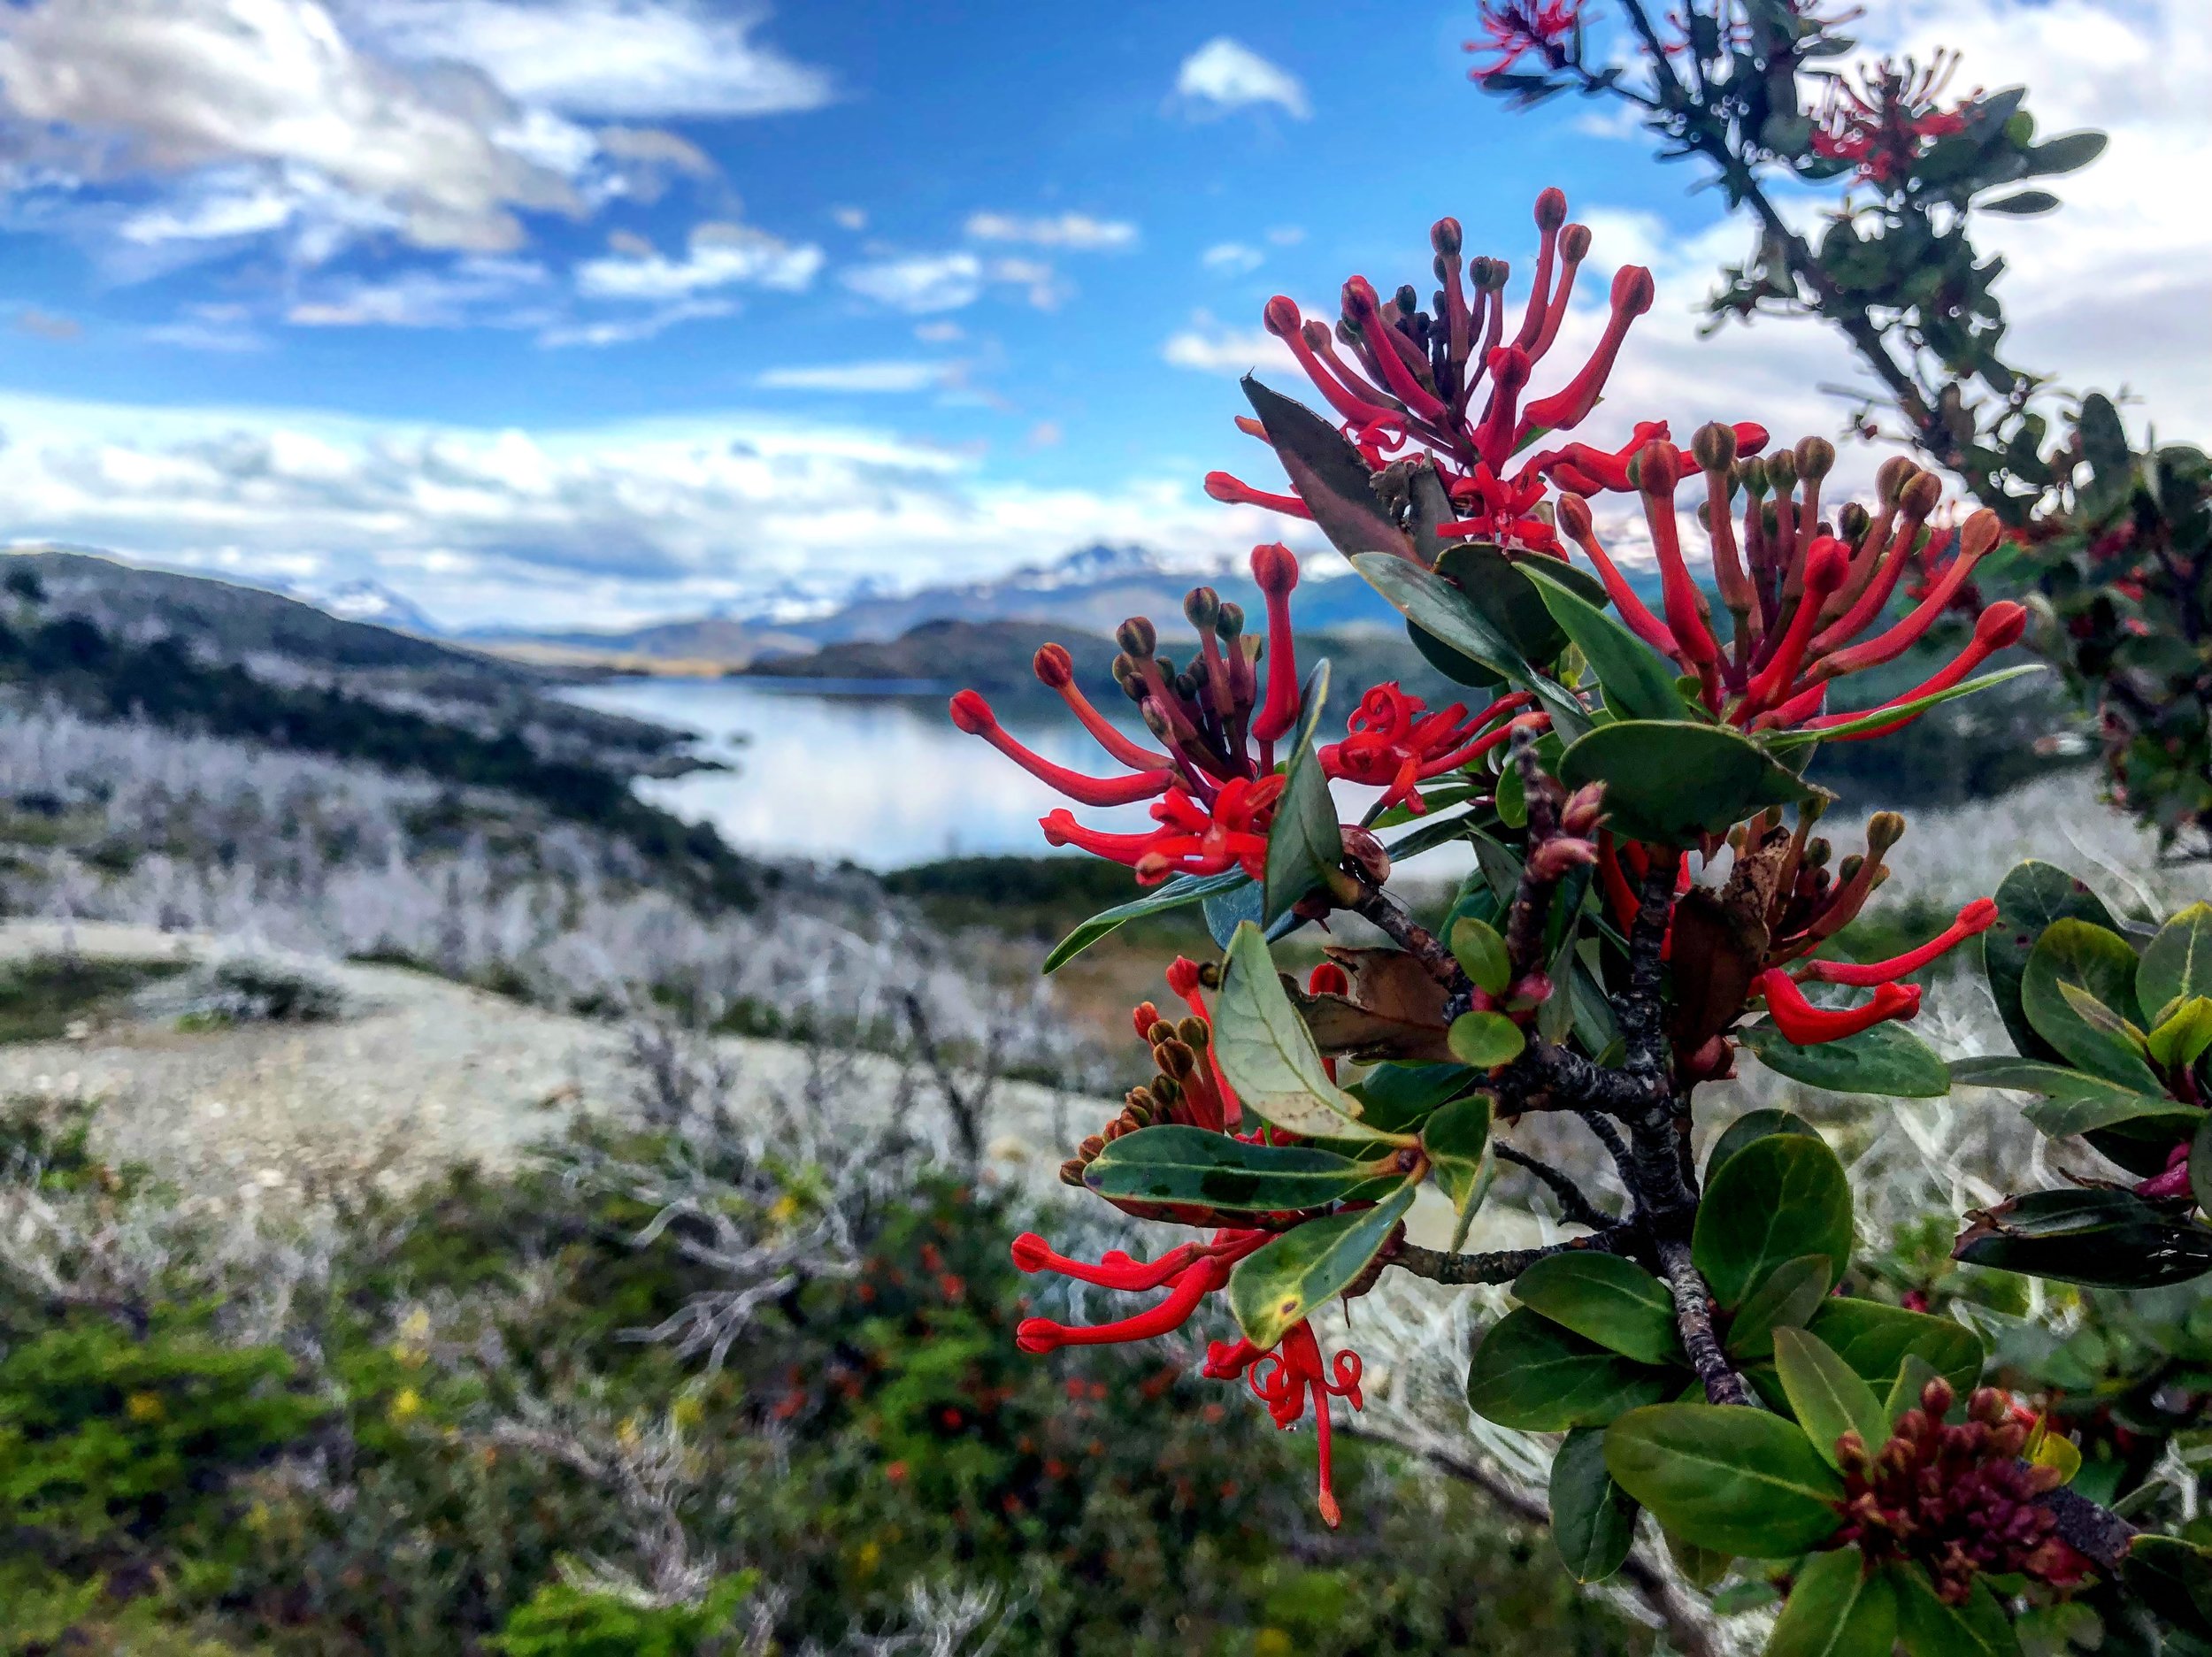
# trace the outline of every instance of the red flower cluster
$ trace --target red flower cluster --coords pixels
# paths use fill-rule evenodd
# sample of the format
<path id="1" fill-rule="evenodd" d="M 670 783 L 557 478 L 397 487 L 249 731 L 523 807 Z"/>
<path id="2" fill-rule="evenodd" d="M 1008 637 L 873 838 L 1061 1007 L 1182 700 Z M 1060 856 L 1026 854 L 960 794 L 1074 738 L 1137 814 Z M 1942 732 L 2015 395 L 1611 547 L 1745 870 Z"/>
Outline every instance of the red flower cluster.
<path id="1" fill-rule="evenodd" d="M 1436 525 L 1447 539 L 1474 537 L 1511 547 L 1555 551 L 1552 526 L 1536 513 L 1551 468 L 1583 458 L 1608 469 L 1625 461 L 1579 445 L 1540 453 L 1509 471 L 1510 459 L 1535 437 L 1578 426 L 1595 406 L 1630 326 L 1652 303 L 1655 288 L 1647 269 L 1623 266 L 1612 281 L 1609 321 L 1588 359 L 1569 382 L 1547 396 L 1523 403 L 1535 368 L 1556 341 L 1591 235 L 1586 226 L 1567 223 L 1567 198 L 1551 188 L 1534 204 L 1540 242 L 1533 280 L 1521 318 L 1508 335 L 1507 262 L 1483 257 L 1463 261 L 1463 228 L 1448 217 L 1432 227 L 1436 289 L 1432 311 L 1422 311 L 1409 283 L 1385 300 L 1363 276 L 1344 283 L 1338 324 L 1304 318 L 1293 300 L 1278 295 L 1263 311 L 1267 331 L 1283 340 L 1373 471 L 1411 445 L 1417 464 L 1432 470 L 1455 517 Z M 1296 497 L 1259 491 L 1225 472 L 1206 478 L 1208 494 L 1225 502 L 1257 504 L 1302 518 L 1311 514 Z M 1265 441 L 1259 422 L 1240 418 L 1239 426 Z M 1640 435 L 1664 434 L 1660 425 L 1640 429 Z"/>
<path id="2" fill-rule="evenodd" d="M 1525 692 L 1498 699 L 1471 717 L 1461 702 L 1431 714 L 1423 700 L 1405 694 L 1396 681 L 1389 681 L 1370 688 L 1348 720 L 1348 737 L 1319 748 L 1317 756 L 1327 776 L 1385 788 L 1378 809 L 1404 804 L 1417 814 L 1427 809 L 1417 786 L 1464 767 L 1507 740 L 1522 722 L 1548 725 L 1548 717 L 1540 714 L 1499 723 L 1532 699 Z"/>
<path id="3" fill-rule="evenodd" d="M 2057 1469 L 2019 1461 L 2030 1431 L 1995 1388 L 1978 1388 L 1970 1399 L 1966 1423 L 1944 1423 L 1955 1395 L 1947 1382 L 1935 1378 L 1923 1391 L 1920 1408 L 1903 1414 L 1888 1441 L 1871 1452 L 1854 1431 L 1837 1444 L 1846 1484 L 1845 1525 L 1832 1539 L 1836 1547 L 1857 1544 L 1870 1561 L 1904 1557 L 1927 1569 L 1942 1599 L 1954 1605 L 1964 1603 L 1978 1576 L 2018 1573 L 2059 1587 L 2073 1586 L 2092 1570 L 2090 1562 L 2053 1533 L 2056 1520 L 2037 1499 L 2062 1481 Z"/>
<path id="4" fill-rule="evenodd" d="M 1878 474 L 1878 510 L 1846 504 L 1830 525 L 1822 517 L 1822 485 L 1834 461 L 1833 445 L 1812 437 L 1767 457 L 1744 454 L 1746 428 L 1713 423 L 1698 431 L 1687 452 L 1656 436 L 1637 451 L 1629 472 L 1640 494 L 1661 577 L 1663 620 L 1645 604 L 1596 535 L 1589 504 L 1576 493 L 1560 497 L 1558 523 L 1594 566 L 1624 623 L 1686 675 L 1698 678 L 1708 710 L 1738 728 L 1832 730 L 1863 715 L 1824 712 L 1832 681 L 1891 662 L 1913 646 L 1953 603 L 1978 563 L 1997 546 L 2002 529 L 1993 512 L 1978 511 L 1955 533 L 1927 527 L 1943 496 L 1939 479 L 1897 456 Z M 1970 642 L 1937 674 L 1878 706 L 1896 706 L 1955 687 L 1994 652 L 2017 642 L 2026 629 L 2025 607 L 2006 600 L 1982 611 Z M 1724 648 L 1715 633 L 1709 603 L 1684 559 L 1676 499 L 1687 461 L 1704 475 L 1704 498 L 1698 514 L 1709 539 L 1712 580 L 1733 621 L 1732 641 Z M 1954 547 L 1916 608 L 1893 625 L 1874 633 L 1925 537 Z M 1831 740 L 1858 740 L 1888 733 L 1918 716 L 1902 713 L 1897 719 Z M 1744 498 L 1740 527 L 1731 511 L 1738 491 Z"/>
<path id="5" fill-rule="evenodd" d="M 1978 93 L 1945 111 L 1935 106 L 1957 64 L 1955 54 L 1940 53 L 1924 67 L 1908 58 L 1901 65 L 1887 59 L 1863 73 L 1857 88 L 1839 76 L 1832 81 L 1828 96 L 1816 117 L 1812 143 L 1815 155 L 1851 163 L 1867 181 L 1882 186 L 1901 180 L 1935 142 L 1964 131 L 1966 114 Z"/>
<path id="6" fill-rule="evenodd" d="M 1493 54 L 1490 61 L 1469 70 L 1470 78 L 1483 84 L 1511 71 L 1525 54 L 1537 52 L 1548 70 L 1556 71 L 1573 62 L 1573 52 L 1582 25 L 1582 0 L 1503 0 L 1503 4 L 1484 4 L 1479 19 L 1486 38 L 1464 42 L 1463 50 Z"/>

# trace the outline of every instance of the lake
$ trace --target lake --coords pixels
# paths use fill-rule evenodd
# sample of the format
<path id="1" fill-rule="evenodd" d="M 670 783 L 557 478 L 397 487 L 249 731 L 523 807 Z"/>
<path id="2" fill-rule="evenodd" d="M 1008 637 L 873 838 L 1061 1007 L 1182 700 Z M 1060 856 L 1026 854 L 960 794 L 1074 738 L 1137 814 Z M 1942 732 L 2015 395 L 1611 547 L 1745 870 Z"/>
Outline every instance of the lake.
<path id="1" fill-rule="evenodd" d="M 949 687 L 887 696 L 881 682 L 852 684 L 811 679 L 640 678 L 563 692 L 571 702 L 695 733 L 700 754 L 734 768 L 638 783 L 641 796 L 688 821 L 710 822 L 733 846 L 887 869 L 956 855 L 1048 853 L 1037 820 L 1057 806 L 1070 806 L 1085 824 L 1125 832 L 1152 826 L 1146 804 L 1109 809 L 1075 807 L 977 738 L 957 731 L 946 714 Z M 1056 701 L 1038 696 L 994 700 L 1003 725 L 1025 745 L 1056 763 L 1096 776 L 1123 773 Z M 1375 791 L 1339 786 L 1340 811 L 1354 816 Z M 1463 859 L 1457 847 L 1423 859 L 1424 871 L 1440 875 Z M 1133 738 L 1149 740 L 1141 724 L 1123 720 Z"/>

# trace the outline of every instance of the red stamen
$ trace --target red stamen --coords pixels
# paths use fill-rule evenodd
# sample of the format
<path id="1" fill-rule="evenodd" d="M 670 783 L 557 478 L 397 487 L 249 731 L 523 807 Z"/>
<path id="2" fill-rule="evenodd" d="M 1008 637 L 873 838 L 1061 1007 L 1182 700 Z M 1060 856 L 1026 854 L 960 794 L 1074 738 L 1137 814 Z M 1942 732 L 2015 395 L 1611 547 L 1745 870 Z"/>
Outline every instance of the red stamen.
<path id="1" fill-rule="evenodd" d="M 1660 567 L 1668 630 L 1680 647 L 1680 657 L 1701 671 L 1717 663 L 1720 651 L 1703 615 L 1703 601 L 1687 571 L 1679 543 L 1673 499 L 1679 475 L 1679 456 L 1673 445 L 1662 440 L 1647 445 L 1639 460 L 1639 481 L 1647 522 Z"/>
<path id="2" fill-rule="evenodd" d="M 1669 658 L 1678 658 L 1680 653 L 1671 632 L 1652 614 L 1595 538 L 1588 503 L 1579 495 L 1562 495 L 1555 508 L 1560 526 L 1579 546 L 1597 571 L 1623 621 L 1647 644 Z"/>
<path id="3" fill-rule="evenodd" d="M 1448 409 L 1422 385 L 1406 358 L 1412 348 L 1383 317 L 1375 291 L 1363 277 L 1356 276 L 1344 285 L 1345 311 L 1360 330 L 1377 370 L 1390 392 L 1417 418 L 1433 422 L 1448 419 Z"/>
<path id="4" fill-rule="evenodd" d="M 1587 363 L 1569 386 L 1553 395 L 1528 405 L 1523 413 L 1516 441 L 1523 441 L 1528 433 L 1543 429 L 1569 429 L 1578 424 L 1595 406 L 1632 320 L 1650 309 L 1655 290 L 1648 270 L 1626 265 L 1616 273 L 1611 294 L 1611 311 L 1604 334 Z"/>
<path id="5" fill-rule="evenodd" d="M 1865 713 L 1908 702 L 1949 689 L 1962 681 L 1992 654 L 2017 643 L 2026 629 L 2027 613 L 2024 607 L 2012 601 L 2001 601 L 1986 609 L 1978 621 L 1973 639 L 1947 665 L 1910 690 L 1873 710 L 1855 713 L 1832 714 L 1809 722 L 1809 728 L 1821 729 L 1865 717 Z M 1918 711 L 1886 724 L 1833 739 L 1838 741 L 1864 740 L 1888 734 L 1920 717 Z"/>
<path id="6" fill-rule="evenodd" d="M 1207 473 L 1204 481 L 1205 493 L 1211 498 L 1223 503 L 1257 505 L 1271 510 L 1310 521 L 1313 513 L 1298 496 L 1269 493 L 1252 487 L 1225 472 L 1216 471 Z"/>
<path id="7" fill-rule="evenodd" d="M 1140 770 L 1173 767 L 1171 756 L 1141 747 L 1106 719 L 1074 682 L 1072 659 L 1064 647 L 1048 642 L 1038 650 L 1032 664 L 1039 681 L 1056 690 L 1087 733 L 1117 761 Z"/>
<path id="8" fill-rule="evenodd" d="M 1025 770 L 1060 792 L 1087 805 L 1105 806 L 1130 803 L 1162 794 L 1176 783 L 1175 772 L 1164 768 L 1118 779 L 1095 779 L 1078 773 L 1048 761 L 1029 750 L 1003 730 L 984 698 L 973 690 L 962 690 L 950 700 L 952 721 L 965 733 L 979 735 Z"/>
<path id="9" fill-rule="evenodd" d="M 1298 562 L 1286 546 L 1277 543 L 1256 546 L 1251 556 L 1251 572 L 1264 598 L 1267 613 L 1267 685 L 1264 703 L 1253 720 L 1251 733 L 1256 740 L 1271 745 L 1292 728 L 1298 717 L 1300 697 L 1288 600 L 1299 579 Z"/>
<path id="10" fill-rule="evenodd" d="M 1848 575 L 1848 552 L 1842 543 L 1832 537 L 1817 537 L 1806 561 L 1805 588 L 1771 658 L 1748 682 L 1738 722 L 1782 699 L 1791 687 L 1809 647 L 1824 600 Z"/>
<path id="11" fill-rule="evenodd" d="M 1817 663 L 1813 671 L 1824 678 L 1834 678 L 1886 663 L 1910 648 L 1947 609 L 1982 556 L 1971 544 L 1965 545 L 1917 606 L 1903 620 L 1874 639 L 1839 650 Z M 1885 581 L 1893 588 L 1906 560 L 1896 555 L 1892 567 L 1884 571 Z M 1850 636 L 1839 625 L 1831 631 L 1839 639 Z"/>

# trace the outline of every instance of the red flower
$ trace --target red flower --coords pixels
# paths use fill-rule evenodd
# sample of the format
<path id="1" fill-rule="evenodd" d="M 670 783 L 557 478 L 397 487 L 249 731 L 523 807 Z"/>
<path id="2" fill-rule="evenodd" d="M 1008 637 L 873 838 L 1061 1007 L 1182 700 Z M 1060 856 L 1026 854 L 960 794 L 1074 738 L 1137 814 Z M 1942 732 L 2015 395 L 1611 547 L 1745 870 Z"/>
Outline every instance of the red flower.
<path id="1" fill-rule="evenodd" d="M 1901 955 L 1885 961 L 1861 963 L 1824 961 L 1810 962 L 1799 970 L 1800 979 L 1865 987 L 1878 986 L 1917 971 L 1964 940 L 1988 930 L 1998 919 L 1997 904 L 1990 898 L 1978 898 L 1961 909 L 1953 924 L 1930 941 Z"/>
<path id="2" fill-rule="evenodd" d="M 1346 1398 L 1356 1411 L 1364 1407 L 1360 1384 L 1363 1366 L 1358 1354 L 1348 1349 L 1337 1352 L 1325 1370 L 1318 1344 L 1309 1320 L 1302 1319 L 1285 1332 L 1273 1353 L 1263 1351 L 1246 1339 L 1211 1343 L 1202 1373 L 1212 1378 L 1245 1377 L 1254 1394 L 1265 1403 L 1278 1428 L 1287 1430 L 1302 1418 L 1310 1397 L 1316 1417 L 1318 1509 L 1328 1526 L 1337 1528 L 1342 1516 L 1333 1489 L 1332 1423 L 1328 1399 Z"/>
<path id="3" fill-rule="evenodd" d="M 1916 1016 L 1922 999 L 1919 986 L 1886 983 L 1878 985 L 1872 1002 L 1853 1009 L 1820 1009 L 1810 1004 L 1786 970 L 1773 967 L 1760 974 L 1755 982 L 1754 992 L 1765 997 L 1770 1016 L 1786 1039 L 1796 1046 L 1813 1046 L 1840 1039 L 1893 1019 L 1909 1019 Z"/>
<path id="4" fill-rule="evenodd" d="M 1386 789 L 1378 809 L 1405 803 L 1417 814 L 1427 809 L 1417 786 L 1459 769 L 1508 739 L 1515 724 L 1493 722 L 1531 700 L 1525 693 L 1516 693 L 1493 702 L 1470 719 L 1462 702 L 1430 714 L 1423 699 L 1407 694 L 1394 680 L 1370 688 L 1348 720 L 1348 737 L 1318 749 L 1318 757 L 1326 775 Z"/>
<path id="5" fill-rule="evenodd" d="M 1482 83 L 1510 71 L 1525 55 L 1534 50 L 1551 71 L 1566 67 L 1573 59 L 1582 22 L 1580 0 L 1504 0 L 1504 4 L 1484 4 L 1479 20 L 1486 39 L 1463 42 L 1464 51 L 1493 53 L 1491 61 L 1470 70 L 1470 78 Z"/>
<path id="6" fill-rule="evenodd" d="M 1863 73 L 1858 88 L 1839 76 L 1832 81 L 1828 97 L 1816 117 L 1812 145 L 1816 156 L 1853 163 L 1863 179 L 1880 186 L 1902 179 L 1934 142 L 1965 130 L 1965 115 L 1979 94 L 1973 95 L 1948 111 L 1938 111 L 1935 104 L 1957 65 L 1955 55 L 1940 53 L 1924 68 L 1908 58 L 1901 65 L 1887 59 Z"/>
<path id="7" fill-rule="evenodd" d="M 1268 826 L 1286 779 L 1271 775 L 1256 782 L 1239 779 L 1222 785 L 1210 807 L 1180 788 L 1173 788 L 1150 810 L 1161 827 L 1144 833 L 1119 833 L 1085 827 L 1064 807 L 1040 820 L 1049 845 L 1070 845 L 1133 868 L 1140 884 L 1156 885 L 1173 874 L 1213 875 L 1240 866 L 1254 880 L 1263 879 Z"/>

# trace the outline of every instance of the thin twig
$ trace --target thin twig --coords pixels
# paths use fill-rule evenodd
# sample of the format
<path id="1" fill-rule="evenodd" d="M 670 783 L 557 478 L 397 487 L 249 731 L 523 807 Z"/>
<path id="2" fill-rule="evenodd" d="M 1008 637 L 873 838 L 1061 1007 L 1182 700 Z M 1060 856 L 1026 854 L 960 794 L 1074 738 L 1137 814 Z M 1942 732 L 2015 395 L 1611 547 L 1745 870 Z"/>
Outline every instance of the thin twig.
<path id="1" fill-rule="evenodd" d="M 1388 1262 L 1419 1277 L 1445 1285 L 1509 1283 L 1540 1259 L 1568 1252 L 1623 1253 L 1634 1242 L 1632 1227 L 1613 1223 L 1592 1234 L 1543 1247 L 1478 1254 L 1455 1254 L 1434 1250 L 1401 1240 L 1387 1258 Z"/>
<path id="2" fill-rule="evenodd" d="M 1716 1405 L 1751 1405 L 1756 1402 L 1747 1382 L 1730 1364 L 1714 1331 L 1709 1289 L 1694 1262 L 1689 1244 L 1677 1240 L 1659 1243 L 1657 1253 L 1676 1306 L 1677 1323 L 1693 1367 L 1704 1385 L 1708 1400 Z"/>
<path id="3" fill-rule="evenodd" d="M 1494 1147 L 1497 1158 L 1525 1169 L 1551 1190 L 1560 1203 L 1563 1219 L 1600 1230 L 1617 1224 L 1615 1217 L 1601 1211 L 1570 1177 L 1538 1158 L 1501 1142 Z"/>

